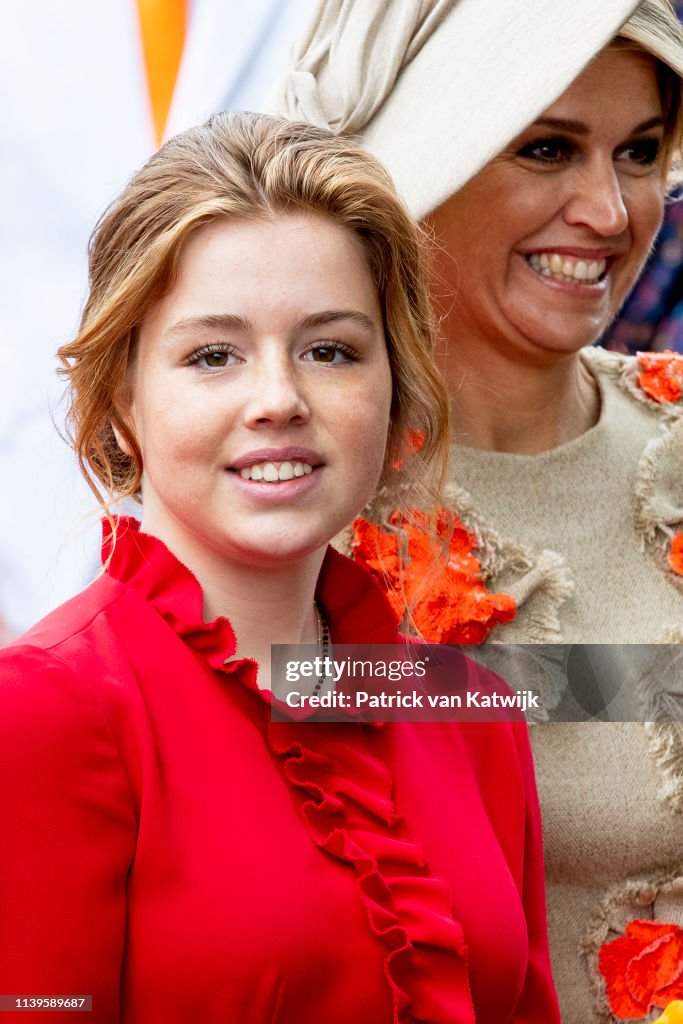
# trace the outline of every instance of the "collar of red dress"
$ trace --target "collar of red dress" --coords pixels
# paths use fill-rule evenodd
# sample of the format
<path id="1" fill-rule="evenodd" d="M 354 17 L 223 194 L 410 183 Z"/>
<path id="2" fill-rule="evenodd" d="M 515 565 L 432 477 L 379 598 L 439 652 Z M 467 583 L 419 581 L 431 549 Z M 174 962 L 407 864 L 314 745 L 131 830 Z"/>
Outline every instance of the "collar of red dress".
<path id="1" fill-rule="evenodd" d="M 427 870 L 422 850 L 413 840 L 404 817 L 394 809 L 392 772 L 375 747 L 357 745 L 357 734 L 340 736 L 332 724 L 320 730 L 299 721 L 266 721 L 266 740 L 296 798 L 302 800 L 302 818 L 315 845 L 356 871 L 359 893 L 374 934 L 385 949 L 384 972 L 391 989 L 394 1024 L 409 1018 L 446 1024 L 456 1019 L 466 1024 L 475 1024 L 467 977 L 466 949 L 461 925 L 453 917 L 451 889 Z M 210 665 L 252 689 L 268 704 L 273 704 L 270 692 L 258 689 L 255 663 L 230 659 L 237 647 L 229 620 L 220 617 L 210 623 L 203 622 L 203 595 L 197 578 L 156 538 L 142 532 L 136 519 L 121 517 L 103 525 L 103 557 L 108 575 L 142 595 L 190 647 L 205 656 Z M 399 643 L 396 619 L 387 598 L 365 569 L 328 547 L 319 578 L 317 594 L 329 618 L 333 643 Z M 293 720 L 308 716 L 291 711 L 285 716 Z"/>
<path id="2" fill-rule="evenodd" d="M 140 530 L 140 524 L 135 518 L 119 516 L 103 522 L 102 559 L 108 575 L 132 587 L 148 601 L 183 640 L 205 657 L 214 668 L 219 669 L 237 652 L 235 636 L 228 618 L 220 617 L 208 623 L 203 619 L 203 594 L 197 578 L 159 539 Z M 389 644 L 398 642 L 398 626 L 395 615 L 384 593 L 363 567 L 328 546 L 319 578 L 316 595 L 327 615 L 333 644 L 360 643 Z"/>

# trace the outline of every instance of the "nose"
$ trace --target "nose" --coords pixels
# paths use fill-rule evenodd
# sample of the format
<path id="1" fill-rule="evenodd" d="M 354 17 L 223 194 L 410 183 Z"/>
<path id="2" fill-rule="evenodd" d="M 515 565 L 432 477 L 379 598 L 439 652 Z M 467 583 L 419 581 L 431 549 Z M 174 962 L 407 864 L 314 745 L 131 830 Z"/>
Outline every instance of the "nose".
<path id="1" fill-rule="evenodd" d="M 584 226 L 601 237 L 617 236 L 625 231 L 629 223 L 629 216 L 622 189 L 622 184 L 613 162 L 610 158 L 595 159 L 592 166 L 581 170 L 573 184 L 573 191 L 565 206 L 564 213 L 565 222 L 572 226 Z"/>
<path id="2" fill-rule="evenodd" d="M 279 427 L 306 423 L 310 417 L 310 410 L 302 389 L 302 380 L 285 353 L 274 351 L 255 362 L 249 381 L 249 393 L 244 408 L 244 422 L 247 427 L 254 429 L 268 425 Z"/>

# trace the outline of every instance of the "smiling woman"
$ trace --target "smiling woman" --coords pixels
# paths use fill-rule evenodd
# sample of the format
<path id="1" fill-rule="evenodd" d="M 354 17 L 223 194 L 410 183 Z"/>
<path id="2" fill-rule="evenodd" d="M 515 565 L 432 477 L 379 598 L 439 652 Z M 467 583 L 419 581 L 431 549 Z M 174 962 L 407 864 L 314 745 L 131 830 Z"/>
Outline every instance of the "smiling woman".
<path id="1" fill-rule="evenodd" d="M 278 109 L 351 134 L 386 163 L 414 213 L 426 219 L 436 241 L 431 284 L 441 317 L 440 360 L 448 380 L 453 424 L 447 507 L 457 518 L 450 568 L 424 597 L 424 636 L 443 642 L 489 641 L 549 645 L 531 657 L 537 664 L 560 644 L 623 645 L 615 690 L 638 706 L 645 722 L 585 723 L 564 677 L 554 685 L 552 653 L 538 684 L 541 703 L 563 721 L 535 726 L 532 734 L 544 820 L 551 951 L 565 1024 L 614 1020 L 599 971 L 601 944 L 633 917 L 680 921 L 683 910 L 683 765 L 681 653 L 654 645 L 683 643 L 683 360 L 671 352 L 624 359 L 595 348 L 643 267 L 659 226 L 668 190 L 681 179 L 683 32 L 668 0 L 574 0 L 570 3 L 521 0 L 427 0 L 419 5 L 372 5 L 359 0 L 323 0 L 278 94 Z M 391 556 L 396 523 L 380 513 L 354 533 L 355 553 L 382 578 L 392 573 L 391 559 L 367 550 L 368 533 Z M 651 672 L 643 671 L 633 651 L 657 661 Z M 596 711 L 606 718 L 602 693 L 593 694 Z M 660 670 L 667 655 L 675 670 Z"/>
<path id="2" fill-rule="evenodd" d="M 443 246 L 437 274 L 449 296 L 458 288 L 463 299 L 448 303 L 448 331 L 459 341 L 447 364 L 452 380 L 465 374 L 472 381 L 458 402 L 459 433 L 470 447 L 496 447 L 498 440 L 476 438 L 467 401 L 475 390 L 473 376 L 496 376 L 498 369 L 519 362 L 525 367 L 542 367 L 593 342 L 604 331 L 631 287 L 647 255 L 662 218 L 668 162 L 665 157 L 663 114 L 654 58 L 616 45 L 605 49 L 563 95 L 429 218 Z M 544 450 L 591 426 L 596 403 L 586 394 L 581 423 L 559 412 L 533 433 L 535 449 Z M 579 389 L 595 392 L 588 378 L 579 376 Z M 507 450 L 516 443 L 508 433 Z M 559 400 L 568 388 L 563 380 Z"/>
<path id="3" fill-rule="evenodd" d="M 187 243 L 180 258 L 176 285 L 141 325 L 129 385 L 128 423 L 144 456 L 144 501 L 142 529 L 159 537 L 204 581 L 205 612 L 213 618 L 227 599 L 224 582 L 216 595 L 209 580 L 217 577 L 243 587 L 248 566 L 270 566 L 313 555 L 353 518 L 375 490 L 383 468 L 393 387 L 379 299 L 359 239 L 324 216 L 301 212 L 261 220 L 219 219 L 199 229 Z M 262 600 L 277 607 L 276 587 L 270 574 Z M 237 561 L 241 567 L 239 583 L 230 569 Z M 252 653 L 267 665 L 267 649 Z M 285 623 L 282 638 L 291 637 L 291 623 Z"/>
<path id="4" fill-rule="evenodd" d="M 445 312 L 444 327 L 456 341 L 444 361 L 451 387 L 465 379 L 455 411 L 457 437 L 468 447 L 531 455 L 559 446 L 593 427 L 599 415 L 598 387 L 576 354 L 604 332 L 627 295 L 643 265 L 661 222 L 673 134 L 666 132 L 655 58 L 621 44 L 604 49 L 564 94 L 465 185 L 428 217 L 442 246 L 434 268 L 435 294 Z M 500 378 L 511 386 L 493 407 L 479 401 L 485 381 Z M 521 390 L 527 392 L 526 416 L 520 417 L 517 402 Z M 456 289 L 462 299 L 451 302 Z"/>
<path id="5" fill-rule="evenodd" d="M 272 720 L 271 643 L 309 643 L 320 660 L 332 644 L 403 643 L 390 602 L 366 571 L 328 546 L 379 489 L 394 506 L 407 494 L 435 501 L 447 446 L 447 397 L 433 359 L 434 333 L 421 257 L 424 239 L 375 159 L 325 131 L 264 116 L 225 114 L 172 140 L 137 174 L 97 227 L 90 254 L 91 287 L 78 336 L 60 352 L 70 386 L 73 442 L 105 514 L 104 572 L 89 588 L 0 653 L 0 993 L 90 994 L 97 1024 L 247 1024 L 475 1024 L 556 1024 L 558 1017 L 547 954 L 538 808 L 524 724 L 307 722 Z M 142 522 L 112 516 L 109 505 L 124 496 L 141 500 Z M 335 682 L 323 673 L 300 684 L 302 698 L 330 694 Z M 401 467 L 414 434 L 422 436 L 421 451 Z M 486 672 L 471 667 L 481 690 L 492 684 Z"/>

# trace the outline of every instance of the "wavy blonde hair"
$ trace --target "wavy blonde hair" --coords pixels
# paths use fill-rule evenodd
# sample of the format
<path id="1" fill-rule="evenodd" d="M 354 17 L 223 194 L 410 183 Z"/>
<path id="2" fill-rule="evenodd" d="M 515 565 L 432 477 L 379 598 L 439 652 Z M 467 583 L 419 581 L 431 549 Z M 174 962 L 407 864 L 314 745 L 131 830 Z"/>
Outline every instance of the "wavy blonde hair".
<path id="1" fill-rule="evenodd" d="M 219 218 L 258 218 L 303 211 L 323 215 L 353 233 L 362 245 L 382 307 L 393 388 L 390 429 L 380 487 L 385 500 L 401 508 L 408 493 L 410 505 L 433 506 L 445 478 L 448 446 L 448 397 L 434 360 L 435 330 L 423 268 L 426 237 L 398 199 L 389 175 L 374 157 L 326 130 L 261 114 L 223 113 L 171 139 L 145 164 L 101 218 L 92 236 L 89 257 L 89 292 L 77 336 L 57 352 L 69 383 L 67 428 L 82 471 L 106 515 L 112 502 L 128 497 L 140 497 L 143 468 L 141 452 L 128 418 L 122 413 L 128 372 L 134 359 L 138 329 L 158 301 L 175 286 L 182 248 L 195 230 Z M 410 437 L 422 436 L 419 452 L 407 458 Z"/>
<path id="2" fill-rule="evenodd" d="M 683 185 L 683 79 L 673 68 L 683 69 L 683 28 L 669 0 L 642 0 L 619 32 L 613 45 L 633 48 L 656 58 L 659 90 L 664 114 L 665 142 L 670 163 L 668 183 L 670 189 L 675 189 Z"/>

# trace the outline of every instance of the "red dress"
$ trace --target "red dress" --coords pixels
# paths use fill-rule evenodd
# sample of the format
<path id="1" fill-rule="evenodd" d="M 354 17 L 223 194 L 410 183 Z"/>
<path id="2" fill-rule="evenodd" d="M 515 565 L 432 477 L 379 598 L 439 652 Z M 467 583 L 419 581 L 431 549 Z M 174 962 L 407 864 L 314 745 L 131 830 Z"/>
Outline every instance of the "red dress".
<path id="1" fill-rule="evenodd" d="M 547 954 L 539 816 L 526 730 L 520 723 L 393 723 L 273 723 L 251 661 L 224 662 L 236 649 L 229 621 L 202 622 L 202 593 L 193 575 L 160 543 L 124 519 L 108 572 L 0 654 L 0 995 L 93 995 L 93 1013 L 86 1018 L 62 1011 L 58 1021 L 89 1019 L 95 1024 L 386 1024 L 556 1023 L 559 1019 Z M 362 568 L 329 549 L 318 592 L 330 619 L 333 642 L 396 642 L 396 626 L 386 599 Z M 56 1020 L 52 1014 L 21 1011 L 30 1020 Z"/>

